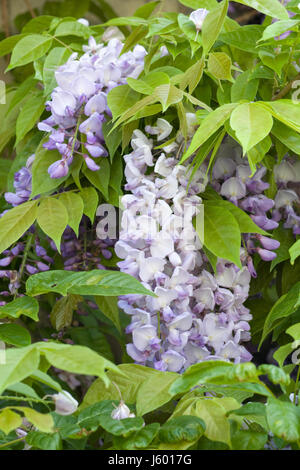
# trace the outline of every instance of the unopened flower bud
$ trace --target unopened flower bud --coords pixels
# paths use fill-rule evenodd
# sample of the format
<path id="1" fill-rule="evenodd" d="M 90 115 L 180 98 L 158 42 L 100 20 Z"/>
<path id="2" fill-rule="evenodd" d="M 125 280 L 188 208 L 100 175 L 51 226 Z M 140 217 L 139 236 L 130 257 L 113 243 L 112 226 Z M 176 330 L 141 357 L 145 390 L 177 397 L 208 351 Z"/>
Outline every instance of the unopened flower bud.
<path id="1" fill-rule="evenodd" d="M 135 414 L 130 412 L 130 410 L 127 406 L 123 401 L 121 401 L 118 407 L 112 411 L 111 415 L 112 419 L 119 420 L 125 419 L 128 418 L 134 418 L 135 416 Z"/>
<path id="2" fill-rule="evenodd" d="M 78 402 L 74 399 L 70 393 L 66 391 L 62 391 L 57 394 L 52 395 L 52 397 L 55 403 L 55 410 L 57 414 L 64 416 L 72 414 L 77 410 L 78 406 Z"/>

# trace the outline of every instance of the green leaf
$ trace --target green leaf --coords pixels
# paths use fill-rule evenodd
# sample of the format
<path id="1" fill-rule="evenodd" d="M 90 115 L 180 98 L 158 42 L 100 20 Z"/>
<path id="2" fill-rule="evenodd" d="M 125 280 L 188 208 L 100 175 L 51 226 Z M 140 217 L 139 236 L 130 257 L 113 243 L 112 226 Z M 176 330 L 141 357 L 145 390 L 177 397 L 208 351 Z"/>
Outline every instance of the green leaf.
<path id="1" fill-rule="evenodd" d="M 274 358 L 278 363 L 280 367 L 283 367 L 284 362 L 287 357 L 288 356 L 294 351 L 293 343 L 289 343 L 285 345 L 278 348 L 273 355 Z"/>
<path id="2" fill-rule="evenodd" d="M 121 450 L 137 450 L 147 448 L 151 443 L 158 433 L 160 427 L 159 423 L 151 423 L 133 434 L 131 434 L 126 438 L 124 438 L 117 436 L 114 437 L 114 446 Z"/>
<path id="3" fill-rule="evenodd" d="M 171 419 L 164 424 L 159 431 L 159 439 L 163 442 L 170 443 L 174 443 L 182 441 L 189 441 L 187 442 L 198 440 L 203 434 L 205 430 L 205 424 L 203 420 L 196 416 L 179 416 Z"/>
<path id="4" fill-rule="evenodd" d="M 165 84 L 159 86 L 155 89 L 154 94 L 155 98 L 162 104 L 163 112 L 164 112 L 172 105 L 181 102 L 183 98 L 183 92 L 173 85 L 171 84 Z"/>
<path id="5" fill-rule="evenodd" d="M 62 390 L 62 388 L 58 382 L 57 382 L 48 375 L 40 370 L 37 370 L 33 372 L 35 373 L 31 373 L 30 378 L 35 381 L 38 382 L 42 383 L 46 385 L 54 390 L 58 391 L 56 392 L 61 392 Z"/>
<path id="6" fill-rule="evenodd" d="M 62 445 L 61 438 L 59 433 L 49 434 L 36 431 L 30 431 L 26 437 L 26 443 L 35 448 L 43 450 L 62 450 Z"/>
<path id="7" fill-rule="evenodd" d="M 213 53 L 210 53 L 208 59 L 208 72 L 212 74 L 216 79 L 221 80 L 227 80 L 232 81 L 231 71 L 232 63 L 231 59 L 226 53 L 222 52 L 217 52 Z"/>
<path id="8" fill-rule="evenodd" d="M 289 402 L 284 402 L 274 398 L 269 398 L 266 409 L 267 413 L 267 419 L 270 430 L 274 435 L 285 440 L 285 441 L 292 442 L 298 441 L 300 437 L 300 416 L 299 409 L 293 404 Z"/>
<path id="9" fill-rule="evenodd" d="M 231 446 L 230 429 L 230 424 L 226 415 L 228 411 L 239 408 L 240 404 L 234 399 L 229 397 L 223 398 L 199 399 L 196 404 L 195 410 L 193 414 L 201 418 L 205 423 L 206 427 L 204 435 L 212 441 L 223 442 Z"/>
<path id="10" fill-rule="evenodd" d="M 79 225 L 82 219 L 84 207 L 83 199 L 77 194 L 73 192 L 65 192 L 60 195 L 59 200 L 64 206 L 68 214 L 68 224 L 73 230 L 77 237 L 79 232 Z"/>
<path id="11" fill-rule="evenodd" d="M 53 327 L 58 331 L 62 330 L 64 328 L 71 326 L 73 317 L 73 313 L 77 306 L 79 302 L 83 300 L 81 297 L 73 294 L 67 296 L 62 298 L 56 302 L 51 312 L 50 316 L 50 320 Z"/>
<path id="12" fill-rule="evenodd" d="M 237 2 L 255 9 L 270 16 L 275 18 L 284 20 L 289 18 L 287 10 L 284 7 L 279 0 L 236 0 Z"/>
<path id="13" fill-rule="evenodd" d="M 112 321 L 112 322 L 117 328 L 121 333 L 121 329 L 119 316 L 118 301 L 117 297 L 95 296 L 94 298 L 96 303 L 103 314 Z"/>
<path id="14" fill-rule="evenodd" d="M 30 297 L 24 296 L 16 299 L 0 307 L 0 318 L 18 318 L 22 315 L 26 316 L 33 319 L 33 320 L 38 321 L 39 304 L 37 300 Z"/>
<path id="15" fill-rule="evenodd" d="M 44 414 L 40 413 L 33 409 L 26 407 L 13 407 L 23 412 L 28 421 L 32 423 L 39 431 L 47 433 L 53 432 L 54 430 L 53 428 L 54 424 L 52 416 L 49 414 Z"/>
<path id="16" fill-rule="evenodd" d="M 290 384 L 291 380 L 290 376 L 280 368 L 276 366 L 268 364 L 263 364 L 258 367 L 259 376 L 260 375 L 267 375 L 270 381 L 271 381 L 275 384 L 280 384 L 286 386 Z"/>
<path id="17" fill-rule="evenodd" d="M 235 103 L 226 104 L 221 106 L 210 113 L 204 118 L 200 126 L 194 135 L 190 145 L 188 149 L 184 154 L 180 162 L 181 164 L 185 161 L 215 133 L 226 122 L 229 117 L 231 113 L 237 105 Z"/>
<path id="18" fill-rule="evenodd" d="M 225 32 L 220 35 L 219 39 L 226 44 L 234 47 L 241 50 L 255 54 L 257 54 L 259 50 L 257 43 L 261 38 L 264 29 L 262 25 L 245 25 L 233 31 Z"/>
<path id="19" fill-rule="evenodd" d="M 10 53 L 14 48 L 18 42 L 26 36 L 25 34 L 16 34 L 18 35 L 13 35 L 8 37 L 4 39 L 0 42 L 0 57 L 4 56 Z"/>
<path id="20" fill-rule="evenodd" d="M 162 374 L 161 372 L 151 368 L 135 364 L 120 364 L 118 367 L 125 375 L 119 375 L 112 371 L 108 371 L 107 375 L 111 381 L 116 383 L 121 392 L 123 399 L 126 403 L 132 404 L 136 403 L 138 391 L 142 384 L 150 379 Z M 93 383 L 87 392 L 81 407 L 85 408 L 88 406 L 104 400 L 114 399 L 115 400 L 119 400 L 119 393 L 115 386 L 111 383 L 107 389 L 104 388 L 101 379 L 94 381 Z"/>
<path id="21" fill-rule="evenodd" d="M 0 428 L 6 435 L 22 425 L 22 419 L 20 415 L 14 412 L 10 409 L 9 408 L 5 408 L 4 410 L 0 412 Z"/>
<path id="22" fill-rule="evenodd" d="M 44 63 L 43 74 L 43 80 L 45 89 L 44 92 L 45 96 L 49 95 L 57 84 L 55 76 L 55 71 L 57 67 L 63 64 L 67 61 L 70 56 L 71 52 L 67 49 L 63 47 L 54 47 L 47 56 Z"/>
<path id="23" fill-rule="evenodd" d="M 160 2 L 161 1 L 152 1 L 140 7 L 135 11 L 134 16 L 145 19 L 149 18 L 156 7 Z"/>
<path id="24" fill-rule="evenodd" d="M 292 245 L 294 241 L 294 238 L 291 230 L 284 228 L 282 223 L 272 232 L 274 239 L 280 242 L 280 246 L 276 251 L 277 257 L 272 261 L 271 265 L 270 270 L 272 270 L 280 263 L 290 258 L 289 249 Z"/>
<path id="25" fill-rule="evenodd" d="M 100 377 L 104 381 L 105 385 L 109 385 L 109 380 L 105 372 L 106 369 L 110 369 L 115 371 L 121 373 L 116 365 L 106 359 L 87 347 L 74 345 L 75 346 L 48 342 L 46 343 L 35 343 L 35 345 L 46 358 L 51 365 L 55 367 L 72 373 L 88 375 Z"/>
<path id="26" fill-rule="evenodd" d="M 111 121 L 105 121 L 107 122 L 103 122 L 102 129 L 103 134 L 106 146 L 108 148 L 109 152 L 110 161 L 112 162 L 117 149 L 121 143 L 122 139 L 122 133 L 120 129 L 116 129 L 112 132 L 113 125 Z"/>
<path id="27" fill-rule="evenodd" d="M 251 177 L 254 175 L 257 170 L 257 164 L 261 162 L 265 157 L 267 153 L 270 149 L 272 145 L 272 141 L 268 134 L 262 141 L 261 141 L 247 152 L 247 154 L 249 165 L 252 171 Z"/>
<path id="28" fill-rule="evenodd" d="M 289 252 L 291 260 L 291 264 L 294 265 L 295 260 L 300 256 L 300 239 L 294 243 L 289 249 Z"/>
<path id="29" fill-rule="evenodd" d="M 83 188 L 80 192 L 80 197 L 82 198 L 84 205 L 83 213 L 88 216 L 92 224 L 94 221 L 95 215 L 98 205 L 99 200 L 97 192 L 93 187 L 85 187 L 87 188 Z"/>
<path id="30" fill-rule="evenodd" d="M 267 111 L 255 103 L 245 103 L 239 105 L 231 114 L 230 124 L 232 128 L 236 133 L 236 135 L 243 147 L 244 154 L 267 136 L 271 131 L 273 124 L 273 120 L 270 112 Z"/>
<path id="31" fill-rule="evenodd" d="M 37 217 L 37 221 L 40 227 L 46 235 L 47 235 L 54 241 L 59 252 L 60 252 L 60 248 L 61 238 L 64 231 L 68 223 L 68 213 L 65 207 L 59 200 L 49 197 L 44 199 L 43 199 L 38 209 Z"/>
<path id="32" fill-rule="evenodd" d="M 279 77 L 281 76 L 283 67 L 285 66 L 288 61 L 289 55 L 287 52 L 280 53 L 271 51 L 261 50 L 263 51 L 259 51 L 259 56 L 263 63 L 265 65 L 275 71 Z"/>
<path id="33" fill-rule="evenodd" d="M 203 24 L 202 31 L 203 51 L 205 56 L 209 52 L 216 41 L 223 27 L 227 12 L 229 3 L 228 0 L 224 0 L 218 7 L 209 12 L 205 19 Z"/>
<path id="34" fill-rule="evenodd" d="M 198 61 L 186 70 L 186 71 L 182 76 L 180 80 L 180 87 L 183 91 L 188 85 L 189 89 L 189 92 L 191 95 L 199 83 L 202 77 L 205 64 L 205 63 L 202 57 L 202 59 Z"/>
<path id="35" fill-rule="evenodd" d="M 262 40 L 267 40 L 275 37 L 278 36 L 287 31 L 297 27 L 297 26 L 300 22 L 300 20 L 296 20 L 291 19 L 287 20 L 284 20 L 278 21 L 268 26 L 264 31 L 262 38 Z"/>
<path id="36" fill-rule="evenodd" d="M 11 348 L 6 351 L 6 364 L 1 364 L 0 387 L 0 393 L 2 393 L 8 386 L 16 383 L 21 381 L 32 374 L 37 369 L 39 364 L 40 356 L 37 350 L 31 346 L 23 348 Z"/>
<path id="37" fill-rule="evenodd" d="M 64 296 L 70 293 L 81 295 L 99 295 L 114 296 L 132 294 L 150 295 L 155 297 L 154 293 L 144 288 L 142 284 L 132 276 L 121 272 L 105 270 L 93 270 L 86 272 L 56 271 L 52 271 L 44 272 L 33 275 L 27 280 L 26 287 L 28 295 L 35 296 L 50 292 L 57 292 Z"/>
<path id="38" fill-rule="evenodd" d="M 271 112 L 274 117 L 286 125 L 294 130 L 299 133 L 300 131 L 300 116 L 299 109 L 298 105 L 291 100 L 276 100 L 278 101 L 266 102 L 260 102 L 260 106 Z"/>
<path id="39" fill-rule="evenodd" d="M 241 235 L 239 225 L 234 216 L 228 209 L 209 204 L 204 206 L 204 234 L 202 234 L 202 223 L 198 233 L 200 240 L 207 248 L 211 252 L 216 256 L 233 262 L 235 265 L 241 268 L 240 254 L 241 240 Z M 196 231 L 198 225 L 196 216 Z"/>
<path id="40" fill-rule="evenodd" d="M 241 233 L 258 233 L 264 235 L 269 235 L 269 234 L 256 225 L 248 214 L 246 214 L 243 210 L 236 206 L 231 202 L 220 199 L 215 199 L 213 200 L 205 201 L 205 211 L 207 206 L 213 206 L 224 207 L 224 209 L 229 210 L 235 218 L 239 226 Z"/>
<path id="41" fill-rule="evenodd" d="M 251 74 L 251 70 L 247 70 L 247 71 L 242 73 L 238 75 L 231 89 L 231 98 L 232 102 L 238 102 L 245 99 L 250 101 L 254 101 L 257 93 L 259 83 L 259 79 L 250 79 Z"/>
<path id="42" fill-rule="evenodd" d="M 63 182 L 67 179 L 67 176 L 62 178 L 51 178 L 48 172 L 49 166 L 55 162 L 61 159 L 61 157 L 57 150 L 50 150 L 43 148 L 43 144 L 48 140 L 48 136 L 47 138 L 42 140 L 35 153 L 35 158 L 32 167 L 32 189 L 31 198 L 53 191 L 55 189 Z"/>
<path id="43" fill-rule="evenodd" d="M 27 346 L 31 344 L 31 338 L 30 333 L 26 329 L 21 326 L 17 324 L 11 323 L 0 324 L 0 341 L 4 341 L 5 343 L 13 345 L 17 347 L 22 347 Z"/>
<path id="44" fill-rule="evenodd" d="M 51 23 L 54 18 L 54 16 L 46 15 L 42 15 L 31 19 L 31 20 L 27 22 L 25 26 L 23 27 L 22 32 L 27 34 L 32 33 L 41 33 L 49 28 Z"/>
<path id="45" fill-rule="evenodd" d="M 217 5 L 217 0 L 201 0 L 201 4 L 200 6 L 199 1 L 200 0 L 179 0 L 180 3 L 186 6 L 195 10 L 199 8 L 201 6 L 202 9 L 203 8 L 212 9 L 216 7 Z"/>
<path id="46" fill-rule="evenodd" d="M 74 36 L 81 37 L 85 39 L 86 39 L 90 38 L 91 32 L 90 28 L 82 24 L 77 21 L 65 21 L 61 23 L 60 23 L 57 28 L 55 32 L 55 36 L 57 37 L 70 36 Z"/>
<path id="47" fill-rule="evenodd" d="M 263 332 L 259 348 L 266 337 L 282 320 L 296 311 L 299 306 L 300 292 L 300 281 L 293 285 L 293 286 L 288 293 L 281 296 L 273 306 L 266 319 L 264 325 Z"/>
<path id="48" fill-rule="evenodd" d="M 107 201 L 109 196 L 108 192 L 108 188 L 110 176 L 110 167 L 108 159 L 103 158 L 99 164 L 100 169 L 96 171 L 91 170 L 86 167 L 83 171 L 84 174 L 90 182 L 92 184 L 102 193 Z"/>
<path id="49" fill-rule="evenodd" d="M 136 405 L 137 409 L 137 414 L 142 415 L 146 414 L 160 407 L 171 400 L 172 396 L 169 392 L 170 387 L 173 382 L 178 378 L 178 374 L 167 372 L 161 372 L 158 374 L 153 375 L 143 382 L 138 391 L 137 396 L 137 401 Z M 158 394 L 154 393 L 153 394 L 153 390 L 159 390 Z"/>
<path id="50" fill-rule="evenodd" d="M 284 145 L 290 149 L 295 153 L 300 156 L 300 136 L 298 132 L 291 129 L 285 125 L 277 121 L 275 121 L 272 130 L 272 134 L 280 140 Z"/>
<path id="51" fill-rule="evenodd" d="M 11 69 L 25 65 L 38 59 L 46 54 L 50 48 L 52 44 L 52 38 L 45 36 L 37 34 L 33 34 L 24 37 L 18 42 L 13 50 L 10 64 L 7 70 L 11 70 Z"/>
<path id="52" fill-rule="evenodd" d="M 3 215 L 0 220 L 0 254 L 9 247 L 23 235 L 31 226 L 34 223 L 37 216 L 37 201 L 31 201 L 22 204 L 10 210 Z"/>
<path id="53" fill-rule="evenodd" d="M 37 394 L 33 388 L 28 385 L 21 382 L 18 382 L 18 383 L 8 386 L 7 389 L 8 390 L 21 395 L 22 396 L 24 396 L 36 399 L 40 399 L 40 398 Z"/>
<path id="54" fill-rule="evenodd" d="M 16 146 L 20 142 L 29 131 L 35 126 L 41 115 L 45 107 L 44 100 L 42 96 L 42 92 L 29 98 L 21 109 L 20 113 L 18 116 L 16 124 Z"/>
<path id="55" fill-rule="evenodd" d="M 33 91 L 36 91 L 37 80 L 34 77 L 30 76 L 19 85 L 10 102 L 7 114 L 16 106 L 25 99 L 32 94 Z"/>
<path id="56" fill-rule="evenodd" d="M 197 364 L 188 368 L 185 373 L 181 376 L 171 385 L 170 389 L 170 393 L 173 394 L 184 393 L 188 391 L 199 383 L 205 383 L 215 377 L 226 376 L 229 370 L 232 366 L 232 364 L 224 361 L 210 361 Z"/>
<path id="57" fill-rule="evenodd" d="M 139 95 L 138 93 L 131 89 L 129 85 L 122 85 L 112 89 L 109 93 L 107 97 L 107 101 L 109 109 L 110 109 L 113 116 L 113 120 L 120 116 L 129 109 L 138 101 Z"/>
<path id="58" fill-rule="evenodd" d="M 266 433 L 248 430 L 238 429 L 231 435 L 232 449 L 235 450 L 259 450 L 263 449 L 268 440 L 268 434 Z"/>
<path id="59" fill-rule="evenodd" d="M 127 436 L 133 432 L 139 431 L 143 428 L 144 424 L 144 420 L 140 417 L 132 418 L 127 418 L 118 420 L 111 418 L 110 414 L 102 414 L 100 421 L 101 427 L 106 431 L 116 436 Z"/>

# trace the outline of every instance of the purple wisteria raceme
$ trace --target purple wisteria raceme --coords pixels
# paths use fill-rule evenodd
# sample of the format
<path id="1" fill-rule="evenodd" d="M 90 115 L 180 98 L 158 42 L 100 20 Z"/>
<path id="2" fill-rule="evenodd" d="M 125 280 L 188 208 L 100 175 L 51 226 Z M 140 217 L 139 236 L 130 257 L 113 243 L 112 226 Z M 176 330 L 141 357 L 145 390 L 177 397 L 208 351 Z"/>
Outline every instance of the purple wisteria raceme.
<path id="1" fill-rule="evenodd" d="M 110 39 L 107 45 L 96 43 L 95 39 L 91 36 L 87 46 L 83 46 L 84 53 L 79 59 L 77 53 L 72 54 L 67 63 L 59 67 L 54 74 L 58 85 L 53 91 L 50 99 L 46 104 L 46 109 L 51 112 L 51 116 L 38 124 L 39 130 L 50 133 L 48 142 L 44 144 L 45 148 L 52 150 L 57 149 L 61 155 L 61 159 L 55 162 L 49 167 L 48 172 L 52 178 L 60 178 L 67 175 L 74 158 L 83 158 L 88 168 L 93 171 L 99 170 L 99 166 L 94 159 L 108 156 L 103 134 L 102 127 L 107 118 L 111 118 L 111 113 L 107 105 L 107 96 L 110 90 L 117 86 L 125 84 L 128 77 L 137 78 L 143 70 L 146 51 L 142 46 L 136 45 L 132 51 L 120 55 L 123 47 L 122 42 L 116 38 Z"/>
<path id="2" fill-rule="evenodd" d="M 274 168 L 274 175 L 278 188 L 279 188 L 275 198 L 275 207 L 274 216 L 277 221 L 284 220 L 284 228 L 292 228 L 294 235 L 300 235 L 300 197 L 299 193 L 300 171 L 300 161 L 294 161 L 291 159 L 284 159 L 281 163 Z"/>
<path id="3" fill-rule="evenodd" d="M 181 146 L 180 134 L 173 143 L 163 148 L 163 152 L 156 158 L 153 151 L 153 141 L 139 130 L 135 130 L 131 144 L 134 151 L 124 157 L 126 163 L 125 174 L 127 181 L 125 189 L 130 192 L 121 198 L 124 209 L 119 240 L 115 247 L 116 254 L 124 261 L 118 263 L 120 270 L 136 277 L 147 288 L 155 293 L 157 297 L 130 295 L 120 297 L 119 306 L 125 313 L 131 316 L 131 322 L 126 331 L 132 334 L 132 343 L 127 345 L 127 351 L 136 363 L 152 366 L 158 370 L 180 372 L 192 364 L 209 359 L 231 360 L 238 362 L 250 360 L 251 356 L 241 343 L 250 339 L 248 320 L 252 319 L 249 310 L 242 305 L 247 300 L 251 275 L 246 265 L 241 270 L 234 265 L 223 260 L 218 260 L 216 276 L 212 272 L 193 225 L 193 217 L 200 213 L 201 199 L 198 194 L 204 191 L 206 184 L 206 168 L 198 170 L 189 185 L 190 173 L 187 167 L 178 164 Z M 165 119 L 159 119 L 154 127 L 147 126 L 146 131 L 157 136 L 157 140 L 167 139 L 173 128 Z M 188 115 L 190 135 L 194 133 L 195 115 Z M 246 263 L 245 250 L 241 249 L 241 259 Z"/>
<path id="4" fill-rule="evenodd" d="M 266 231 L 270 231 L 278 227 L 278 222 L 274 212 L 269 212 L 274 208 L 275 204 L 274 200 L 268 198 L 264 195 L 264 191 L 269 188 L 269 183 L 266 183 L 263 179 L 266 174 L 267 170 L 263 165 L 258 169 L 253 176 L 248 161 L 242 158 L 242 152 L 241 147 L 228 139 L 221 146 L 212 173 L 212 185 L 216 191 L 228 200 L 248 213 L 257 226 Z M 270 261 L 277 257 L 273 250 L 276 250 L 280 245 L 279 241 L 257 234 L 245 234 L 243 236 L 247 250 L 247 264 L 252 276 L 256 278 L 256 274 L 251 256 L 257 253 L 265 261 Z"/>

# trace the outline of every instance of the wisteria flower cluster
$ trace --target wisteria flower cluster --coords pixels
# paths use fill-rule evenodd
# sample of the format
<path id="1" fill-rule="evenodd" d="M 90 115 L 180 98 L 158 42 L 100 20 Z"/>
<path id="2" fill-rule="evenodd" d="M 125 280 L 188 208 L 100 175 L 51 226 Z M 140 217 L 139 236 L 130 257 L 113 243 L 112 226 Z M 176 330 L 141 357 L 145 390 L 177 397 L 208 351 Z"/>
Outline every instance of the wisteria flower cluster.
<path id="1" fill-rule="evenodd" d="M 123 197 L 124 212 L 119 240 L 115 245 L 116 255 L 125 260 L 118 263 L 120 270 L 134 276 L 156 294 L 156 298 L 133 295 L 121 297 L 119 307 L 132 317 L 126 333 L 132 333 L 133 342 L 127 345 L 127 352 L 138 363 L 152 366 L 160 370 L 181 371 L 190 365 L 208 359 L 223 359 L 238 362 L 250 360 L 251 356 L 241 343 L 250 339 L 248 322 L 251 316 L 243 304 L 248 297 L 250 274 L 246 265 L 241 270 L 231 263 L 219 259 L 216 275 L 210 274 L 207 261 L 192 223 L 202 201 L 198 194 L 205 189 L 205 169 L 199 170 L 189 186 L 189 174 L 186 167 L 178 164 L 178 142 L 166 147 L 156 160 L 153 155 L 153 141 L 140 131 L 135 130 L 131 144 L 134 151 L 124 157 L 126 164 L 125 173 L 127 181 L 126 188 L 131 192 Z M 146 127 L 149 134 L 158 135 L 158 142 L 169 136 L 173 127 L 165 120 L 159 119 L 155 127 Z M 241 254 L 245 260 L 244 250 Z"/>
<path id="2" fill-rule="evenodd" d="M 240 147 L 231 143 L 225 143 L 220 147 L 219 156 L 213 169 L 212 176 L 212 185 L 221 195 L 234 204 L 249 213 L 255 224 L 264 230 L 269 231 L 278 227 L 278 222 L 274 211 L 270 212 L 275 207 L 275 201 L 265 196 L 264 191 L 269 188 L 269 184 L 263 180 L 267 170 L 263 165 L 253 175 L 250 167 L 248 161 L 242 158 L 242 153 Z M 265 261 L 272 261 L 277 256 L 274 250 L 278 249 L 280 245 L 278 241 L 259 234 L 246 234 L 244 238 L 247 249 L 247 264 L 252 276 L 256 277 L 256 273 L 253 264 L 252 257 L 256 252 Z"/>
<path id="3" fill-rule="evenodd" d="M 300 203 L 299 188 L 298 188 L 300 180 L 300 162 L 295 160 L 286 158 L 278 166 L 277 164 L 274 170 L 274 175 L 278 188 L 278 190 L 275 199 L 275 206 L 274 217 L 278 222 L 282 220 L 284 228 L 291 228 L 295 236 L 300 234 Z"/>
<path id="4" fill-rule="evenodd" d="M 51 112 L 51 116 L 37 125 L 40 130 L 50 133 L 48 142 L 44 144 L 45 148 L 52 150 L 57 149 L 61 155 L 61 159 L 55 162 L 49 167 L 48 171 L 51 178 L 60 178 L 66 176 L 75 155 L 83 158 L 88 168 L 93 171 L 97 171 L 100 167 L 93 159 L 108 156 L 101 125 L 112 115 L 107 105 L 107 95 L 111 89 L 119 85 L 125 84 L 127 77 L 137 78 L 143 70 L 146 51 L 143 47 L 138 45 L 131 51 L 120 55 L 124 44 L 117 38 L 110 39 L 107 45 L 96 43 L 95 39 L 91 36 L 88 46 L 83 46 L 84 54 L 79 59 L 77 53 L 72 54 L 67 63 L 59 67 L 54 74 L 58 85 L 51 94 L 51 100 L 47 102 L 46 109 Z"/>

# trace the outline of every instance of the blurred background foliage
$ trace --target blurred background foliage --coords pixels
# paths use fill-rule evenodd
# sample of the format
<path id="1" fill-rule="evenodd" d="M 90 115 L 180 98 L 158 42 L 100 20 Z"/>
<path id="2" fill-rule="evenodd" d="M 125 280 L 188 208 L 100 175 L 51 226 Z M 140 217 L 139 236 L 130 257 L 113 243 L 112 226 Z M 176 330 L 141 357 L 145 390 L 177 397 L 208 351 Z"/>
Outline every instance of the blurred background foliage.
<path id="1" fill-rule="evenodd" d="M 69 16 L 80 18 L 85 17 L 93 24 L 98 24 L 116 16 L 129 16 L 133 14 L 135 10 L 144 4 L 148 3 L 151 0 L 48 0 L 1 0 L 1 11 L 0 40 L 13 34 L 21 32 L 23 26 L 33 17 L 41 15 L 47 15 L 60 16 L 64 17 Z M 240 24 L 255 23 L 261 22 L 261 15 L 254 10 L 242 5 L 237 4 L 232 0 L 229 13 L 233 18 L 237 19 Z M 189 12 L 189 9 L 180 4 L 177 0 L 164 0 L 161 7 L 166 11 L 176 11 L 185 13 Z M 4 78 L 5 60 L 0 58 L 0 79 Z M 9 76 L 5 75 L 5 82 L 9 81 Z"/>

